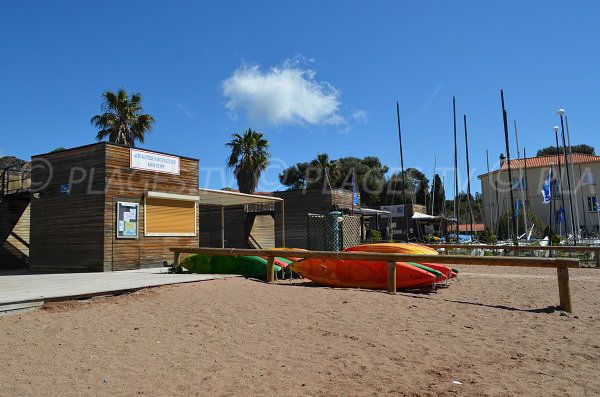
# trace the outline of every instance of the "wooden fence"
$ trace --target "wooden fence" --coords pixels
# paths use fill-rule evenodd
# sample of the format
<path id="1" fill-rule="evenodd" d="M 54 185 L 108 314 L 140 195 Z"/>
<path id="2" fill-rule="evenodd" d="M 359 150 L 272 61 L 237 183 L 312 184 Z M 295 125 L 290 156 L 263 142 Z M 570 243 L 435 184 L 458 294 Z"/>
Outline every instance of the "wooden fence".
<path id="1" fill-rule="evenodd" d="M 431 262 L 454 265 L 475 265 L 521 267 L 556 268 L 557 272 L 559 291 L 560 307 L 567 312 L 572 312 L 572 308 L 568 268 L 579 268 L 579 260 L 567 258 L 534 258 L 512 257 L 479 257 L 463 255 L 439 255 L 433 256 L 427 255 L 384 253 L 349 252 L 309 251 L 286 249 L 269 250 L 239 249 L 192 247 L 171 247 L 170 251 L 174 253 L 174 265 L 179 265 L 182 253 L 213 255 L 242 256 L 260 256 L 268 258 L 267 267 L 267 282 L 274 282 L 274 257 L 290 257 L 357 260 L 376 261 L 383 261 L 388 262 L 388 291 L 391 295 L 396 293 L 396 262 Z"/>
<path id="2" fill-rule="evenodd" d="M 553 251 L 576 252 L 595 252 L 595 263 L 596 267 L 600 267 L 600 246 L 569 246 L 559 245 L 551 246 L 513 245 L 492 245 L 458 244 L 422 244 L 431 248 L 438 249 L 444 248 L 447 249 L 482 249 L 516 251 Z"/>

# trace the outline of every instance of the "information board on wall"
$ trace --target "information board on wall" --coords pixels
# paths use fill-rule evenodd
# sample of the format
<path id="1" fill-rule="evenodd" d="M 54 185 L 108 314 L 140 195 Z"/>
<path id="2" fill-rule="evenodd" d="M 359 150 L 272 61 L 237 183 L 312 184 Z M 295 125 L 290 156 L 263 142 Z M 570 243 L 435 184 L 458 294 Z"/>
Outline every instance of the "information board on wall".
<path id="1" fill-rule="evenodd" d="M 139 204 L 131 202 L 117 202 L 117 214 L 116 221 L 117 233 L 117 238 L 131 238 L 133 239 L 138 238 Z"/>
<path id="2" fill-rule="evenodd" d="M 179 175 L 180 173 L 180 158 L 175 156 L 141 150 L 132 148 L 130 151 L 130 168 L 135 169 L 164 173 Z"/>

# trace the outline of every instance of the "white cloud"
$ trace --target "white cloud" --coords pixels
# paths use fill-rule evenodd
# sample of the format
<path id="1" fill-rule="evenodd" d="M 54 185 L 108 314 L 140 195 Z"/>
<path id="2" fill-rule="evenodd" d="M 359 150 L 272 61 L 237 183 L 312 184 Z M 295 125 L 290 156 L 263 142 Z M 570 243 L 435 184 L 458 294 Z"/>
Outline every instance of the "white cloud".
<path id="1" fill-rule="evenodd" d="M 222 84 L 223 93 L 227 99 L 226 106 L 234 115 L 240 112 L 245 113 L 249 119 L 275 125 L 287 124 L 312 125 L 327 124 L 331 125 L 344 124 L 345 120 L 338 114 L 340 103 L 340 92 L 329 83 L 316 81 L 314 70 L 300 68 L 298 58 L 284 62 L 281 66 L 271 68 L 267 71 L 263 71 L 257 66 L 242 66 L 235 71 L 232 76 L 225 80 Z"/>
<path id="2" fill-rule="evenodd" d="M 366 124 L 368 123 L 368 115 L 366 111 L 362 110 L 353 110 L 352 114 L 352 118 L 357 122 L 363 123 Z"/>

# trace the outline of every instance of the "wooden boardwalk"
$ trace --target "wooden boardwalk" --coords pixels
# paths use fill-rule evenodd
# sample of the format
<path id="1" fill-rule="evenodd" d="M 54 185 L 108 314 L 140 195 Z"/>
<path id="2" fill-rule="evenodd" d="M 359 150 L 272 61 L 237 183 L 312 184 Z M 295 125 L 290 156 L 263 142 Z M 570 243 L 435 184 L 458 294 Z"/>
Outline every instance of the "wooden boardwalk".
<path id="1" fill-rule="evenodd" d="M 0 315 L 8 312 L 38 307 L 45 301 L 69 299 L 127 292 L 150 287 L 173 284 L 237 277 L 233 275 L 185 274 L 166 274 L 166 268 L 146 269 L 115 272 L 81 273 L 0 275 Z"/>

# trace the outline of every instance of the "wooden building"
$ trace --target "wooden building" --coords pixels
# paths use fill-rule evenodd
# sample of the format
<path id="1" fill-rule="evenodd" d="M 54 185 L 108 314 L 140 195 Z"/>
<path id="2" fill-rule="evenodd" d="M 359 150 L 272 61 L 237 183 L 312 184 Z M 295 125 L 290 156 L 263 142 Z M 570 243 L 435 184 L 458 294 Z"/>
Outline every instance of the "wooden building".
<path id="1" fill-rule="evenodd" d="M 30 270 L 36 272 L 105 271 L 135 269 L 148 266 L 156 266 L 172 260 L 168 246 L 198 246 L 198 160 L 143 150 L 105 142 L 94 144 L 32 157 L 32 187 L 30 244 Z"/>
<path id="2" fill-rule="evenodd" d="M 23 268 L 27 268 L 29 261 L 30 194 L 30 176 L 29 165 L 17 167 L 9 167 L 3 170 L 0 175 L 0 270 Z"/>
<path id="3" fill-rule="evenodd" d="M 275 208 L 275 222 L 276 240 L 277 246 L 283 246 L 282 241 L 282 221 L 285 221 L 285 246 L 297 248 L 308 248 L 307 236 L 308 214 L 328 214 L 334 206 L 340 210 L 347 212 L 352 209 L 353 192 L 342 189 L 325 189 L 317 188 L 315 189 L 309 189 L 293 190 L 274 192 L 273 196 L 283 199 L 285 203 L 285 217 L 282 216 L 282 212 L 280 208 Z"/>

